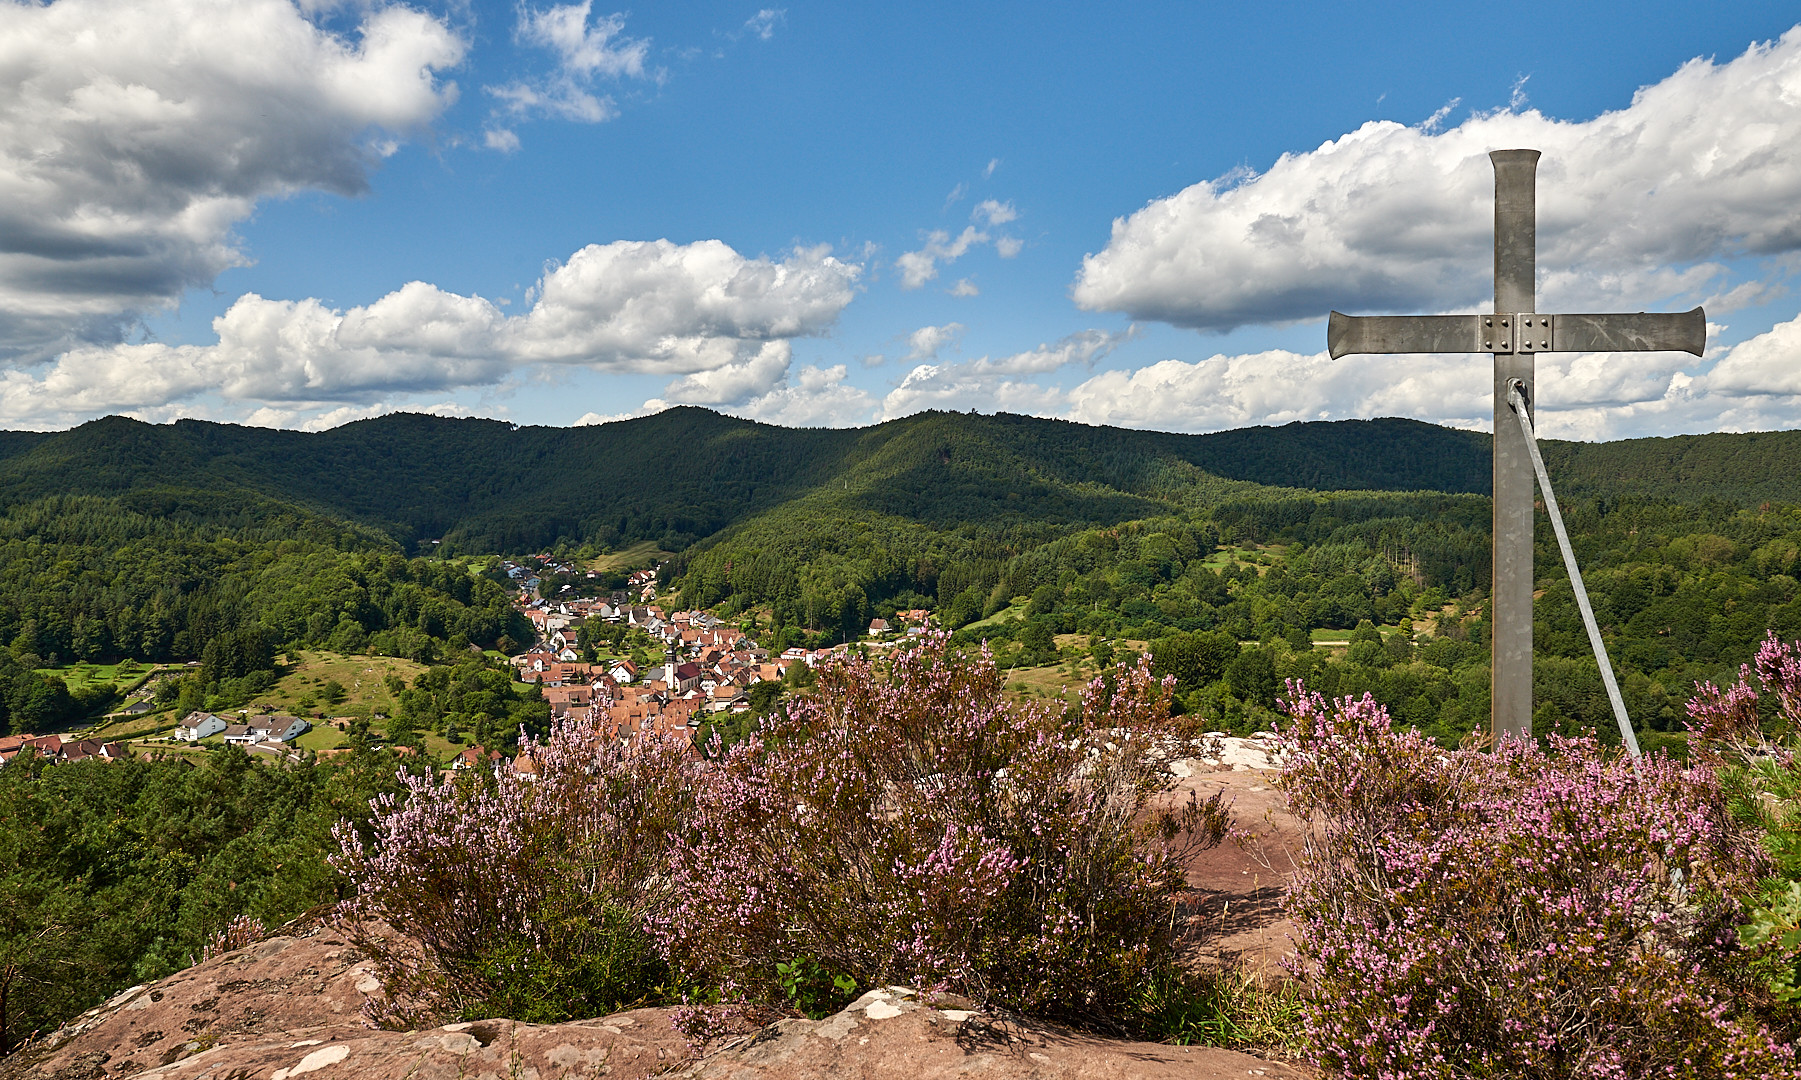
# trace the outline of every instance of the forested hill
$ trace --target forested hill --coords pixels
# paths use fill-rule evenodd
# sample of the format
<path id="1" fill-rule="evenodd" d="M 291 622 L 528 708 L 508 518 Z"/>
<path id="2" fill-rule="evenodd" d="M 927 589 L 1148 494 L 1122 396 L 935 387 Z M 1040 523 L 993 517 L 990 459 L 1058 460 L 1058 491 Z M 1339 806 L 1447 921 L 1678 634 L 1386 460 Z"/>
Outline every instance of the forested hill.
<path id="1" fill-rule="evenodd" d="M 784 429 L 688 407 L 638 419 L 584 428 L 521 427 L 499 421 L 397 414 L 313 434 L 189 421 L 157 426 L 113 416 L 58 433 L 0 432 L 0 511 L 50 495 L 199 492 L 273 499 L 382 529 L 406 545 L 441 537 L 457 551 L 518 551 L 569 540 L 618 543 L 650 539 L 678 549 L 816 491 L 852 493 L 866 510 L 938 526 L 985 520 L 1109 523 L 1153 514 L 1175 486 L 1190 492 L 1203 478 L 1299 489 L 1487 493 L 1490 467 L 1487 435 L 1399 419 L 1306 423 L 1195 435 L 1104 428 L 1030 417 L 930 412 L 859 430 Z M 1801 432 L 1635 440 L 1603 444 L 1547 443 L 1547 455 L 1557 479 L 1572 496 L 1633 494 L 1688 502 L 1709 496 L 1737 503 L 1801 502 Z"/>
<path id="2" fill-rule="evenodd" d="M 1220 477 L 1286 486 L 1480 491 L 1488 480 L 1482 436 L 1401 420 L 1305 425 L 1194 436 L 1093 427 L 1027 417 L 926 413 L 866 429 L 785 429 L 685 407 L 634 420 L 586 428 L 520 427 L 497 421 L 396 414 L 313 434 L 190 421 L 155 426 L 114 416 L 54 434 L 6 433 L 0 437 L 0 508 L 69 491 L 108 496 L 149 489 L 255 494 L 380 527 L 404 542 L 443 537 L 459 550 L 520 550 L 568 539 L 614 542 L 653 539 L 678 548 L 818 488 L 854 485 L 873 468 L 883 475 L 882 509 L 933 522 L 1005 514 L 1100 521 L 1143 515 L 1165 465 L 1182 462 Z"/>

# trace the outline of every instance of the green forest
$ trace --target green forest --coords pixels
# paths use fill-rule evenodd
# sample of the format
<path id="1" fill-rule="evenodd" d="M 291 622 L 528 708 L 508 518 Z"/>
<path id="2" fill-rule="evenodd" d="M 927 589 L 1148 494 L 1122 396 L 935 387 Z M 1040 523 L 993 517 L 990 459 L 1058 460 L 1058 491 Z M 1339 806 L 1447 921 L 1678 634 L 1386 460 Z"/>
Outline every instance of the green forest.
<path id="1" fill-rule="evenodd" d="M 125 986 L 163 977 L 195 963 L 215 936 L 240 915 L 275 927 L 339 897 L 341 885 L 325 862 L 332 827 L 341 819 L 366 824 L 375 794 L 401 790 L 397 777 L 410 761 L 360 745 L 352 756 L 332 762 L 267 769 L 233 746 L 214 749 L 201 759 L 48 764 L 29 753 L 0 770 L 0 1054 L 34 1032 L 47 1031 Z"/>

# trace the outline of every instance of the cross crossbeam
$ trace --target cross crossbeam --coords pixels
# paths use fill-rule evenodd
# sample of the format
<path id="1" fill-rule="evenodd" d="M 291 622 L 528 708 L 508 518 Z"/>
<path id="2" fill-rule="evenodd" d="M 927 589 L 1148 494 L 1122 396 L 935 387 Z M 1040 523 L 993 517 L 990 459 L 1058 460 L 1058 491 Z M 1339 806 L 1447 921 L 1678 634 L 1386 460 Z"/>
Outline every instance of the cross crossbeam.
<path id="1" fill-rule="evenodd" d="M 1328 328 L 1328 351 L 1333 359 L 1350 354 L 1449 353 L 1505 354 L 1563 352 L 1678 351 L 1701 355 L 1705 346 L 1705 314 L 1701 306 L 1681 313 L 1589 314 L 1546 315 L 1534 313 L 1440 316 L 1349 316 L 1332 311 Z"/>
<path id="2" fill-rule="evenodd" d="M 1507 397 L 1517 388 L 1530 409 L 1535 403 L 1535 354 L 1547 352 L 1631 352 L 1680 351 L 1702 356 L 1706 341 L 1705 311 L 1700 306 L 1684 313 L 1540 314 L 1535 309 L 1537 149 L 1491 151 L 1495 177 L 1494 311 L 1486 314 L 1426 316 L 1348 316 L 1333 310 L 1328 323 L 1328 351 L 1334 359 L 1350 354 L 1489 353 L 1494 359 L 1493 574 L 1490 604 L 1491 650 L 1491 729 L 1495 739 L 1531 737 L 1534 478 L 1525 437 L 1512 417 Z"/>

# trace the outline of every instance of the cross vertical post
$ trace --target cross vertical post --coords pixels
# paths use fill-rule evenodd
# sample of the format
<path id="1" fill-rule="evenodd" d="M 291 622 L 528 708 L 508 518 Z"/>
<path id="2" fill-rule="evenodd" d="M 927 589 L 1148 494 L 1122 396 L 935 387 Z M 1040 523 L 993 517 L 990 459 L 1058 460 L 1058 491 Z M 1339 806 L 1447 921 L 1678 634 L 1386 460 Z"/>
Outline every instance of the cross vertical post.
<path id="1" fill-rule="evenodd" d="M 1512 340 L 1528 340 L 1526 326 L 1492 326 L 1502 346 L 1493 355 L 1493 548 L 1490 608 L 1492 682 L 1490 727 L 1494 738 L 1530 738 L 1533 699 L 1534 475 L 1523 433 L 1512 419 L 1508 398 L 1510 381 L 1520 380 L 1528 406 L 1534 401 L 1535 356 L 1530 350 L 1512 348 Z M 1528 149 L 1492 151 L 1495 180 L 1494 235 L 1494 312 L 1513 316 L 1500 320 L 1505 324 L 1535 310 L 1535 177 L 1540 151 Z"/>

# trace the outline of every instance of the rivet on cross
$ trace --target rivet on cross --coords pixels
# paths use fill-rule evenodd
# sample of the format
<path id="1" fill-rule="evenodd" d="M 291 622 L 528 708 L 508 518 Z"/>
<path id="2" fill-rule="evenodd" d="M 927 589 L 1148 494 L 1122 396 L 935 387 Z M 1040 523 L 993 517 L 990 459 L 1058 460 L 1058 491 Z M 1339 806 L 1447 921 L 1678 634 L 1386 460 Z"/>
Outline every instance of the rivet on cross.
<path id="1" fill-rule="evenodd" d="M 1523 433 L 1512 417 L 1507 400 L 1510 387 L 1517 382 L 1530 409 L 1534 403 L 1534 355 L 1543 352 L 1685 351 L 1700 356 L 1705 348 L 1705 315 L 1701 306 L 1681 314 L 1540 314 L 1535 312 L 1535 179 L 1539 150 L 1517 149 L 1490 152 L 1495 174 L 1494 313 L 1477 315 L 1351 317 L 1332 311 L 1328 331 L 1329 355 L 1423 353 L 1493 353 L 1493 575 L 1490 608 L 1492 662 L 1491 728 L 1494 738 L 1530 738 L 1532 710 L 1532 648 L 1534 475 Z"/>

